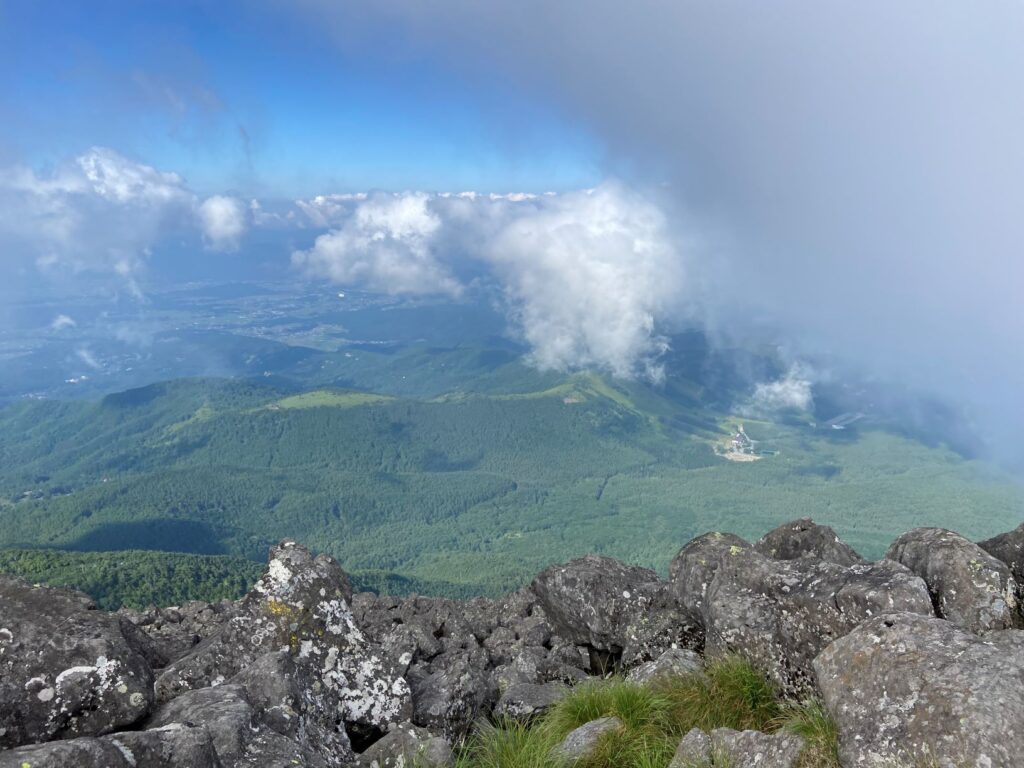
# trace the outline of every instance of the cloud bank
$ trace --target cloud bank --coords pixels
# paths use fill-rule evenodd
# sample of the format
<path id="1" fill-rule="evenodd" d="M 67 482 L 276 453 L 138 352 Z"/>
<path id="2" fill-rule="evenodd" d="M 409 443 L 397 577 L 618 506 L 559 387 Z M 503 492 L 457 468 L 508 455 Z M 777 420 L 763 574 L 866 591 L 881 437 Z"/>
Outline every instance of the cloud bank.
<path id="1" fill-rule="evenodd" d="M 617 376 L 657 380 L 663 375 L 658 359 L 668 346 L 658 327 L 672 321 L 685 288 L 682 255 L 674 243 L 660 208 L 617 182 L 609 182 L 595 189 L 557 195 L 390 194 L 346 198 L 319 197 L 314 207 L 318 218 L 330 204 L 330 221 L 339 225 L 317 238 L 312 248 L 293 252 L 292 263 L 308 276 L 328 279 L 337 284 L 402 295 L 461 295 L 469 287 L 456 277 L 460 261 L 470 261 L 483 270 L 478 279 L 494 284 L 513 324 L 531 350 L 531 361 L 542 369 L 602 368 Z"/>
<path id="2" fill-rule="evenodd" d="M 57 276 L 86 272 L 117 277 L 134 293 L 140 293 L 136 279 L 155 248 L 172 233 L 201 232 L 212 249 L 229 250 L 236 248 L 247 227 L 244 206 L 230 197 L 214 196 L 201 203 L 179 175 L 130 160 L 110 148 L 99 147 L 90 149 L 48 173 L 22 166 L 0 169 L 0 236 L 4 244 L 4 261 L 8 269 L 27 261 L 42 273 Z"/>

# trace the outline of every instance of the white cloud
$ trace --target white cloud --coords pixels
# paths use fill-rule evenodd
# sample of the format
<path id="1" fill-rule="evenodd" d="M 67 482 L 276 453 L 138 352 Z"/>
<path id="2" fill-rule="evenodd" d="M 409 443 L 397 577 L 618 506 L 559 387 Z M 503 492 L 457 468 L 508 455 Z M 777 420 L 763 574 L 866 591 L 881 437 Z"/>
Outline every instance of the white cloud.
<path id="1" fill-rule="evenodd" d="M 486 272 L 482 279 L 495 281 L 503 293 L 508 314 L 531 349 L 531 361 L 542 369 L 602 368 L 620 377 L 658 379 L 663 375 L 658 359 L 668 346 L 657 327 L 676 311 L 685 283 L 681 259 L 659 207 L 615 181 L 594 189 L 560 195 L 452 193 L 379 194 L 367 197 L 324 195 L 300 205 L 311 222 L 313 209 L 336 225 L 309 249 L 292 253 L 293 263 L 308 275 L 324 277 L 336 283 L 396 294 L 461 294 L 466 288 L 456 279 L 456 260 L 472 260 Z"/>
<path id="2" fill-rule="evenodd" d="M 659 321 L 671 315 L 685 285 L 680 255 L 673 245 L 660 209 L 617 183 L 607 183 L 596 189 L 553 197 L 513 218 L 496 236 L 487 251 L 511 304 L 512 315 L 532 349 L 532 359 L 540 368 L 566 369 L 595 366 L 625 378 L 640 376 L 657 381 L 664 375 L 657 358 L 667 349 L 667 340 L 656 332 Z"/>
<path id="3" fill-rule="evenodd" d="M 242 202 L 216 195 L 201 204 L 179 175 L 130 160 L 110 148 L 94 147 L 47 173 L 24 167 L 0 168 L 0 244 L 5 262 L 33 263 L 41 272 L 56 276 L 86 272 L 117 276 L 135 296 L 142 296 L 136 280 L 139 272 L 163 238 L 176 230 L 188 232 L 201 231 L 210 247 L 226 251 L 236 247 L 246 224 L 246 212 Z"/>
<path id="4" fill-rule="evenodd" d="M 76 320 L 65 314 L 58 314 L 53 320 L 50 325 L 51 330 L 58 331 L 67 328 L 72 328 L 77 326 Z"/>
<path id="5" fill-rule="evenodd" d="M 376 195 L 358 203 L 348 220 L 340 227 L 318 237 L 310 250 L 292 252 L 292 263 L 310 275 L 322 276 L 342 285 L 359 285 L 372 290 L 395 294 L 460 294 L 463 288 L 433 253 L 432 242 L 442 223 L 439 217 L 429 206 L 429 196 L 423 193 L 406 193 L 398 195 Z"/>
<path id="6" fill-rule="evenodd" d="M 242 237 L 247 229 L 246 208 L 242 201 L 231 196 L 215 195 L 204 200 L 197 209 L 197 213 L 206 243 L 211 249 L 221 251 L 234 251 L 238 249 Z"/>
<path id="7" fill-rule="evenodd" d="M 741 410 L 751 414 L 769 414 L 788 409 L 808 410 L 813 407 L 813 388 L 810 371 L 803 365 L 798 363 L 791 366 L 784 377 L 775 381 L 758 383 L 749 401 Z"/>
<path id="8" fill-rule="evenodd" d="M 83 347 L 76 349 L 75 354 L 78 359 L 90 368 L 94 370 L 99 370 L 102 366 L 93 353 L 86 347 Z"/>

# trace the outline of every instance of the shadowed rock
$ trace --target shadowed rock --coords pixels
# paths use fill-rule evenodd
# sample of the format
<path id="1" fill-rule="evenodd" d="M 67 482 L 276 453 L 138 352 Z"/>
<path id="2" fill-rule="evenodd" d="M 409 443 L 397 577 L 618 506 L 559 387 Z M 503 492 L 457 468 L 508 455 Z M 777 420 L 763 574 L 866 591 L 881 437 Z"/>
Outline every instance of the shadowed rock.
<path id="1" fill-rule="evenodd" d="M 739 537 L 728 533 L 710 532 L 693 539 L 680 550 L 670 563 L 669 576 L 670 588 L 685 618 L 703 631 L 703 610 L 707 591 L 719 567 L 750 548 L 750 544 Z"/>
<path id="2" fill-rule="evenodd" d="M 453 756 L 450 746 L 444 739 L 434 736 L 426 730 L 408 723 L 404 723 L 397 726 L 359 756 L 357 765 L 361 768 L 442 768 L 453 764 Z"/>
<path id="3" fill-rule="evenodd" d="M 16 578 L 0 576 L 0 749 L 30 743 L 108 733 L 133 724 L 146 715 L 153 702 L 153 674 L 146 657 L 149 652 L 145 637 L 129 622 L 109 613 L 98 611 L 88 597 L 75 591 L 32 586 Z"/>

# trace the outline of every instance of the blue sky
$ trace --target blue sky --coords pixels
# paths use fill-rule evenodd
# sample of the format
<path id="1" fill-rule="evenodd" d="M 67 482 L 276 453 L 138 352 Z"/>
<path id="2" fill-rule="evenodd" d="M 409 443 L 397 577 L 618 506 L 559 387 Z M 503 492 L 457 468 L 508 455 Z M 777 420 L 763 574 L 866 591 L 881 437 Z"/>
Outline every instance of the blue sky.
<path id="1" fill-rule="evenodd" d="M 45 169 L 94 145 L 109 146 L 138 161 L 181 173 L 198 193 L 230 191 L 264 197 L 288 197 L 372 188 L 393 189 L 561 190 L 594 184 L 599 178 L 600 148 L 584 129 L 535 96 L 493 80 L 483 82 L 445 71 L 443 63 L 387 48 L 395 42 L 383 37 L 345 50 L 282 6 L 261 3 L 123 2 L 0 2 L 0 164 L 25 163 Z"/>

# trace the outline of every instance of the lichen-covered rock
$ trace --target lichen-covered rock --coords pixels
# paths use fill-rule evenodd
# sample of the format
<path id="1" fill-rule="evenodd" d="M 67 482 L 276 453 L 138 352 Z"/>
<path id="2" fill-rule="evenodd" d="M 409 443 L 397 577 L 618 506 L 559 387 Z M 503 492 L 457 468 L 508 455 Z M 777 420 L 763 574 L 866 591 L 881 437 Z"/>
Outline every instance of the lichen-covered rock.
<path id="1" fill-rule="evenodd" d="M 494 716 L 509 718 L 523 722 L 528 722 L 540 715 L 568 694 L 569 688 L 565 684 L 557 682 L 551 682 L 543 684 L 518 683 L 511 686 L 503 692 L 494 709 Z"/>
<path id="2" fill-rule="evenodd" d="M 304 714 L 323 724 L 333 723 L 340 745 L 345 728 L 381 732 L 412 715 L 411 695 L 406 681 L 394 670 L 382 648 L 369 641 L 357 627 L 348 605 L 351 595 L 347 577 L 332 557 L 314 557 L 305 548 L 286 540 L 272 550 L 267 571 L 241 603 L 238 610 L 220 631 L 200 643 L 190 654 L 171 665 L 157 679 L 157 694 L 163 702 L 191 689 L 215 685 L 235 675 L 269 652 L 288 651 L 302 690 Z"/>
<path id="3" fill-rule="evenodd" d="M 427 730 L 408 723 L 398 725 L 359 756 L 357 764 L 360 768 L 426 768 L 444 768 L 453 764 L 453 755 L 449 744 L 443 739 L 433 735 Z"/>
<path id="4" fill-rule="evenodd" d="M 668 768 L 701 768 L 721 765 L 730 768 L 796 768 L 804 742 L 799 736 L 783 733 L 770 734 L 754 730 L 738 731 L 726 728 L 718 728 L 708 734 L 698 729 L 690 730 L 680 743 Z"/>
<path id="5" fill-rule="evenodd" d="M 1008 566 L 1020 590 L 1024 590 L 1024 523 L 1014 529 L 978 543 L 982 549 Z"/>
<path id="6" fill-rule="evenodd" d="M 15 578 L 0 575 L 0 749 L 42 741 L 108 733 L 135 723 L 147 714 L 153 702 L 153 677 L 137 628 L 115 615 L 97 610 L 88 596 L 68 590 L 33 586 Z"/>
<path id="7" fill-rule="evenodd" d="M 845 566 L 866 562 L 858 553 L 842 541 L 831 527 L 817 524 L 809 518 L 802 518 L 782 525 L 765 534 L 754 546 L 758 552 L 774 559 L 787 560 L 806 558 L 822 560 Z"/>
<path id="8" fill-rule="evenodd" d="M 884 612 L 903 611 L 932 615 L 932 604 L 924 582 L 901 565 L 890 561 L 844 567 L 832 563 L 806 559 L 781 561 L 768 558 L 749 548 L 724 561 L 715 574 L 703 605 L 707 656 L 732 652 L 739 653 L 767 673 L 787 696 L 800 699 L 814 692 L 813 659 L 822 648 L 851 630 L 864 620 Z"/>
<path id="9" fill-rule="evenodd" d="M 46 743 L 0 752 L 0 768 L 117 768 L 222 768 L 209 733 L 205 727 L 176 724 L 155 730 L 119 733 L 100 738 L 88 737 Z"/>
<path id="10" fill-rule="evenodd" d="M 605 734 L 617 732 L 623 728 L 623 722 L 616 717 L 604 717 L 586 723 L 571 731 L 560 744 L 554 748 L 552 755 L 555 759 L 571 765 L 590 755 L 597 746 Z"/>
<path id="11" fill-rule="evenodd" d="M 693 539 L 680 550 L 670 563 L 669 582 L 677 603 L 685 619 L 696 627 L 698 632 L 703 633 L 704 603 L 707 591 L 720 565 L 734 559 L 750 548 L 750 544 L 739 537 L 728 533 L 710 532 Z"/>
<path id="12" fill-rule="evenodd" d="M 702 658 L 696 652 L 686 649 L 669 649 L 656 659 L 642 664 L 630 670 L 626 676 L 628 681 L 643 683 L 649 683 L 661 677 L 676 677 L 684 675 L 703 674 L 704 666 Z"/>
<path id="13" fill-rule="evenodd" d="M 1021 765 L 1024 741 L 1024 632 L 1013 630 L 991 632 L 983 639 L 944 620 L 912 614 L 890 614 L 870 619 L 823 650 L 813 663 L 823 700 L 838 724 L 841 762 L 845 768 L 913 768 L 917 766 L 1010 768 Z"/>
<path id="14" fill-rule="evenodd" d="M 923 578 L 929 589 L 937 614 L 960 627 L 976 633 L 1012 627 L 1020 622 L 1017 601 L 1017 586 L 1008 566 L 962 536 L 941 528 L 916 528 L 901 535 L 889 547 L 885 557 L 901 563 Z"/>
<path id="15" fill-rule="evenodd" d="M 490 711 L 498 697 L 498 690 L 494 680 L 487 668 L 488 658 L 482 648 L 477 654 L 460 651 L 442 655 L 433 661 L 422 678 L 412 677 L 410 681 L 414 705 L 412 722 L 446 738 L 451 742 L 457 742 L 467 734 L 476 720 Z"/>
<path id="16" fill-rule="evenodd" d="M 619 656 L 628 641 L 627 629 L 659 603 L 662 593 L 662 585 L 655 573 L 648 569 L 625 565 L 610 558 L 590 555 L 564 564 L 549 567 L 536 576 L 531 586 L 546 614 L 558 634 L 576 643 Z"/>

